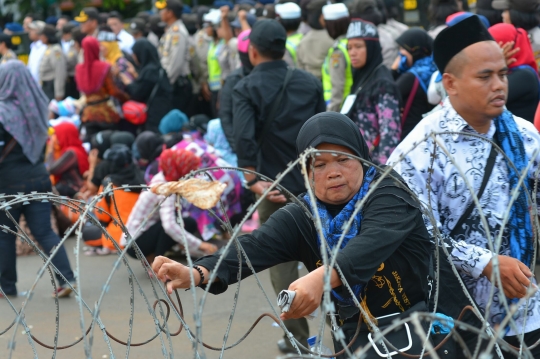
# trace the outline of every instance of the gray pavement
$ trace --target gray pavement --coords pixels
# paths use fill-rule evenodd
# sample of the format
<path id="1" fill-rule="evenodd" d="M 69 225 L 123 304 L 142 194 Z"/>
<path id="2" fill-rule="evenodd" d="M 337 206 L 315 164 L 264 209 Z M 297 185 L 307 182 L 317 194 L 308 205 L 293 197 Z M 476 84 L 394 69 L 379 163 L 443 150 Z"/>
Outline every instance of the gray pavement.
<path id="1" fill-rule="evenodd" d="M 126 269 L 122 266 L 114 275 L 109 291 L 106 295 L 100 313 L 103 322 L 109 332 L 116 337 L 125 341 L 129 333 L 130 303 L 130 288 Z M 32 299 L 27 305 L 25 318 L 34 336 L 44 343 L 52 345 L 54 340 L 56 311 L 50 281 L 47 274 L 39 281 Z M 266 301 L 254 278 L 248 278 L 242 282 L 240 295 L 233 324 L 228 343 L 232 344 L 242 337 L 261 313 L 270 311 L 270 305 Z M 274 326 L 269 318 L 264 318 L 243 343 L 237 347 L 225 352 L 224 358 L 246 359 L 259 358 L 277 358 L 280 354 L 275 343 L 282 337 L 282 330 Z M 209 295 L 202 319 L 203 339 L 207 343 L 216 347 L 222 344 L 234 300 L 236 286 L 219 296 Z M 80 254 L 80 275 L 82 283 L 82 294 L 88 305 L 93 306 L 98 299 L 104 283 L 112 270 L 116 256 L 88 257 Z M 77 302 L 73 297 L 60 300 L 60 318 L 59 345 L 66 345 L 81 337 L 80 317 Z M 154 324 L 143 299 L 135 287 L 135 310 L 132 343 L 148 340 L 156 333 Z M 19 278 L 18 289 L 21 293 L 31 287 L 42 262 L 38 256 L 18 257 L 17 265 Z M 34 354 L 23 328 L 19 326 L 15 333 L 16 347 L 11 358 L 16 359 L 34 358 Z M 158 337 L 151 343 L 141 347 L 131 347 L 128 358 L 163 358 L 160 341 Z M 174 358 L 194 358 L 191 344 L 184 331 L 180 335 L 172 339 L 174 354 Z M 100 331 L 95 329 L 92 350 L 92 358 L 111 358 L 106 343 Z M 148 297 L 153 297 L 150 282 L 139 262 L 129 258 L 129 262 Z M 5 300 L 0 300 L 0 333 L 14 320 L 14 313 Z M 192 293 L 181 291 L 181 296 L 187 323 L 194 328 Z M 80 343 L 72 348 L 58 351 L 56 358 L 60 359 L 75 358 L 84 358 L 84 345 Z M 0 359 L 8 358 L 8 344 L 14 334 L 14 328 L 0 337 Z M 263 287 L 274 303 L 275 297 L 267 271 L 259 274 Z M 126 347 L 113 342 L 111 347 L 116 358 L 126 358 Z M 35 344 L 38 358 L 51 358 L 53 351 Z M 75 268 L 74 239 L 69 239 L 66 246 L 73 267 Z M 172 314 L 169 323 L 172 333 L 179 329 L 179 321 Z M 206 358 L 219 358 L 219 353 L 205 350 Z M 24 297 L 19 297 L 12 300 L 17 308 L 21 307 Z M 316 333 L 319 320 L 310 323 L 312 333 Z M 327 330 L 325 344 L 331 348 L 331 341 Z M 87 326 L 91 316 L 85 311 L 84 317 Z M 198 297 L 203 293 L 202 289 L 197 289 Z"/>

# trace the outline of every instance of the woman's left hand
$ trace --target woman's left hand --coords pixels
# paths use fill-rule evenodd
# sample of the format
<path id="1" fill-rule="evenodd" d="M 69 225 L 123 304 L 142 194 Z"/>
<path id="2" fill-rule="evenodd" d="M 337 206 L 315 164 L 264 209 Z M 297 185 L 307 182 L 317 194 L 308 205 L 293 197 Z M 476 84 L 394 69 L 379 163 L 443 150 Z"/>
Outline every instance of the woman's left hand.
<path id="1" fill-rule="evenodd" d="M 127 72 L 130 74 L 135 78 L 137 78 L 138 74 L 135 68 L 132 63 L 128 62 L 127 63 Z"/>
<path id="2" fill-rule="evenodd" d="M 126 74 L 122 73 L 120 73 L 119 76 L 121 80 L 126 86 L 132 83 L 132 81 Z"/>
<path id="3" fill-rule="evenodd" d="M 284 312 L 279 316 L 282 320 L 302 318 L 314 312 L 320 305 L 323 293 L 323 279 L 324 271 L 322 266 L 321 268 L 310 273 L 298 279 L 289 286 L 288 290 L 295 291 L 296 293 L 290 308 L 288 312 Z"/>

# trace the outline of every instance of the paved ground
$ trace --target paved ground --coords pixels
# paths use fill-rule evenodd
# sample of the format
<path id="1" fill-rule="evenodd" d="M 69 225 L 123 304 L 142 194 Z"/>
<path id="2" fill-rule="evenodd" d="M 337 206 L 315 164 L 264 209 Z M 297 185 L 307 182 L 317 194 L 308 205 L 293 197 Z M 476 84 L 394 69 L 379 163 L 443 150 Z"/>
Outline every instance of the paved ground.
<path id="1" fill-rule="evenodd" d="M 130 310 L 130 288 L 126 269 L 122 268 L 116 272 L 100 312 L 104 325 L 112 335 L 124 340 L 128 337 Z M 33 335 L 43 342 L 51 345 L 54 339 L 56 310 L 51 295 L 51 285 L 48 277 L 43 277 L 38 284 L 34 295 L 27 307 L 25 317 Z M 226 352 L 224 358 L 246 359 L 261 358 L 276 358 L 280 354 L 276 346 L 277 340 L 281 338 L 282 330 L 273 326 L 270 319 L 263 319 L 246 340 L 237 347 Z M 249 278 L 242 283 L 240 297 L 231 333 L 229 337 L 229 343 L 235 342 L 245 333 L 260 314 L 271 310 L 253 277 Z M 206 343 L 217 346 L 221 345 L 233 304 L 235 286 L 220 296 L 209 295 L 204 311 L 203 322 L 203 336 Z M 92 306 L 98 299 L 104 284 L 113 267 L 116 256 L 98 257 L 87 257 L 82 255 L 80 259 L 82 287 L 82 294 L 87 303 Z M 59 345 L 65 345 L 72 342 L 81 336 L 78 304 L 74 298 L 60 301 L 60 324 Z M 135 288 L 135 313 L 132 343 L 146 340 L 156 333 L 153 321 L 139 292 Z M 31 287 L 42 261 L 36 256 L 18 257 L 19 291 L 24 291 Z M 18 359 L 34 358 L 33 351 L 20 325 L 15 334 L 16 347 L 11 358 Z M 162 358 L 160 341 L 156 339 L 150 344 L 130 350 L 129 358 Z M 193 358 L 192 346 L 183 331 L 178 337 L 173 338 L 174 358 Z M 92 348 L 92 358 L 109 358 L 110 355 L 100 330 L 94 330 L 94 344 Z M 14 313 L 3 299 L 0 303 L 0 331 L 2 331 L 13 321 Z M 152 296 L 150 281 L 137 261 L 129 259 L 146 294 Z M 193 326 L 193 305 L 191 292 L 181 292 L 186 319 L 189 325 Z M 73 358 L 84 358 L 84 349 L 81 343 L 73 348 L 59 351 L 56 358 L 60 359 Z M 7 345 L 14 333 L 13 329 L 0 337 L 0 359 L 8 358 Z M 264 272 L 259 275 L 263 286 L 275 301 L 268 273 Z M 126 348 L 113 342 L 112 346 L 115 357 L 126 358 Z M 36 345 L 38 358 L 52 358 L 52 351 Z M 75 240 L 68 240 L 67 247 L 72 266 L 75 262 L 74 249 Z M 173 333 L 178 329 L 178 320 L 174 318 L 169 321 Z M 219 358 L 218 353 L 205 350 L 206 358 Z M 23 298 L 19 297 L 14 300 L 15 305 L 20 308 Z M 311 323 L 313 333 L 315 333 L 317 323 Z M 88 323 L 90 317 L 86 311 L 84 320 Z M 326 344 L 330 347 L 330 340 L 326 337 Z M 201 295 L 203 291 L 198 289 L 197 295 Z"/>

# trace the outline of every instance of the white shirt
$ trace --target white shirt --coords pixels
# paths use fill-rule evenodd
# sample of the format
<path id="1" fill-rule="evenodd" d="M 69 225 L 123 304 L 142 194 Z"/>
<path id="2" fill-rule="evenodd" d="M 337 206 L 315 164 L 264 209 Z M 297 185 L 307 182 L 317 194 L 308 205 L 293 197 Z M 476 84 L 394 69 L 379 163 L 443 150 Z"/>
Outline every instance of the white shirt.
<path id="1" fill-rule="evenodd" d="M 36 83 L 40 84 L 40 66 L 42 58 L 44 54 L 47 49 L 47 45 L 46 45 L 40 40 L 33 42 L 30 46 L 31 49 L 30 52 L 27 66 L 30 72 Z"/>
<path id="2" fill-rule="evenodd" d="M 119 44 L 120 49 L 125 52 L 129 54 L 132 54 L 132 47 L 135 41 L 135 40 L 132 35 L 123 29 L 118 33 L 117 37 Z"/>
<path id="3" fill-rule="evenodd" d="M 67 41 L 61 40 L 61 45 L 63 52 L 63 53 L 67 55 L 72 46 L 74 42 L 73 40 Z"/>
<path id="4" fill-rule="evenodd" d="M 388 161 L 389 165 L 396 164 L 395 169 L 403 178 L 411 189 L 425 206 L 430 201 L 433 215 L 442 234 L 449 234 L 472 200 L 471 194 L 458 170 L 438 145 L 435 159 L 431 167 L 434 139 L 429 139 L 421 143 L 425 136 L 434 132 L 461 132 L 479 135 L 454 109 L 447 97 L 443 104 L 442 109 L 424 118 L 394 151 Z M 485 309 L 492 289 L 492 284 L 482 273 L 492 256 L 487 243 L 486 232 L 480 221 L 478 211 L 474 210 L 469 219 L 475 224 L 465 228 L 464 233 L 453 238 L 453 248 L 451 252 L 453 262 L 480 308 Z M 477 194 L 482 181 L 485 167 L 491 148 L 491 144 L 478 138 L 461 134 L 442 134 L 437 137 L 450 154 Z M 506 162 L 500 152 L 496 158 L 494 168 L 483 195 L 479 200 L 488 224 L 493 245 L 499 231 L 508 206 L 510 189 Z M 540 146 L 540 134 L 529 121 L 513 116 L 523 139 L 525 150 L 529 160 Z M 528 317 L 523 331 L 527 333 L 540 328 L 540 290 L 529 300 Z M 488 318 L 491 326 L 500 322 L 500 314 L 504 312 L 504 304 L 499 301 L 499 290 L 495 287 L 493 300 Z M 499 254 L 510 255 L 509 240 L 508 236 L 503 234 Z M 516 321 L 517 328 L 522 329 L 525 313 L 525 303 L 519 309 Z M 534 174 L 540 163 L 540 156 L 537 156 L 529 171 L 530 178 L 534 178 Z M 496 129 L 493 121 L 488 133 L 481 136 L 491 139 Z M 421 144 L 399 161 L 400 157 L 417 143 Z M 426 218 L 426 227 L 431 231 L 434 225 Z M 428 191 L 427 186 L 431 170 L 431 191 Z M 505 335 L 516 335 L 512 329 Z M 500 293 L 501 299 L 505 300 L 504 294 Z"/>

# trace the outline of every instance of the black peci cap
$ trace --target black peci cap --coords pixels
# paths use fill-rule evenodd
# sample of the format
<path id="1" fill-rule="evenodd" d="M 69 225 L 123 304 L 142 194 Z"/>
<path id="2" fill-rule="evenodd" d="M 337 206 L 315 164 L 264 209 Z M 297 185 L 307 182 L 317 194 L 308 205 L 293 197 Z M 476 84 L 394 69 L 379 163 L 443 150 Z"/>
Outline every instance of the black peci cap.
<path id="1" fill-rule="evenodd" d="M 278 21 L 271 19 L 262 19 L 255 23 L 249 36 L 250 43 L 261 49 L 273 51 L 284 51 L 287 38 L 286 32 L 283 26 Z"/>
<path id="2" fill-rule="evenodd" d="M 445 71 L 446 67 L 453 57 L 469 46 L 479 42 L 488 41 L 494 41 L 492 37 L 478 16 L 472 16 L 452 26 L 448 27 L 441 31 L 434 41 L 433 50 L 433 55 L 434 61 L 442 75 Z"/>

